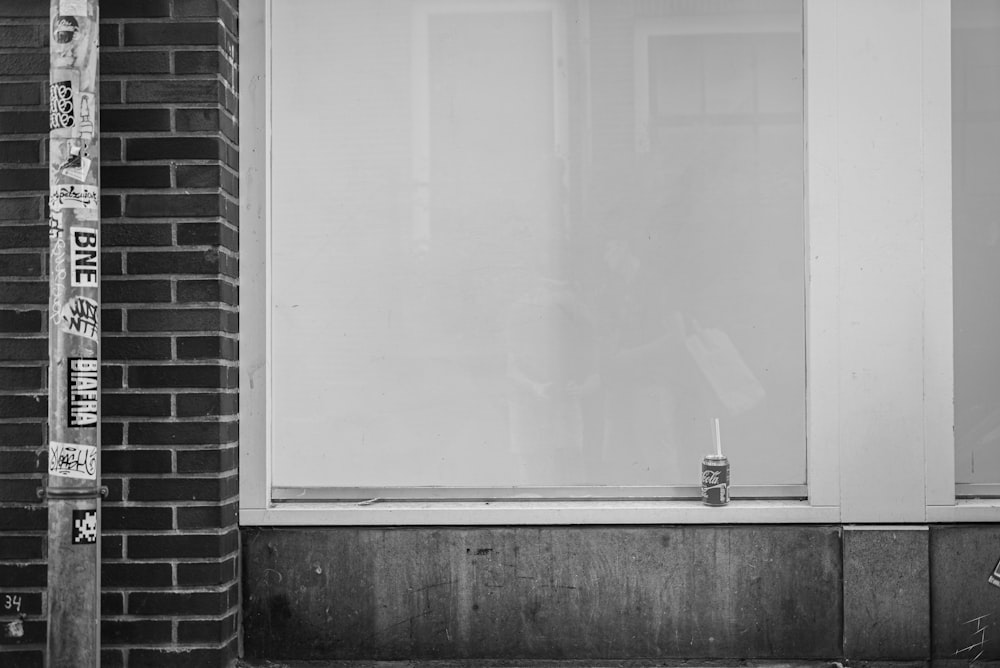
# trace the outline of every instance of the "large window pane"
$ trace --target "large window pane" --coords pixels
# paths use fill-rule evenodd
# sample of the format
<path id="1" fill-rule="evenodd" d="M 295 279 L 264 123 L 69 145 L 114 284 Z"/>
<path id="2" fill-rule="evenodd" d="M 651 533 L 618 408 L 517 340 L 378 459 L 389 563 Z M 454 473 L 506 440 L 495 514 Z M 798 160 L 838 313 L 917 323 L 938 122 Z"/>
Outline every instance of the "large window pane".
<path id="1" fill-rule="evenodd" d="M 273 481 L 276 486 L 367 487 L 697 486 L 700 458 L 712 448 L 712 419 L 721 418 L 735 485 L 805 484 L 805 393 L 802 44 L 799 1 L 692 2 L 674 0 L 430 2 L 350 0 L 297 0 L 272 7 L 272 333 Z"/>
<path id="2" fill-rule="evenodd" d="M 1000 0 L 955 0 L 952 5 L 953 18 L 952 61 L 953 99 L 953 221 L 956 479 L 960 494 L 998 494 L 997 489 L 964 487 L 969 485 L 1000 484 L 1000 306 L 1000 114 Z"/>

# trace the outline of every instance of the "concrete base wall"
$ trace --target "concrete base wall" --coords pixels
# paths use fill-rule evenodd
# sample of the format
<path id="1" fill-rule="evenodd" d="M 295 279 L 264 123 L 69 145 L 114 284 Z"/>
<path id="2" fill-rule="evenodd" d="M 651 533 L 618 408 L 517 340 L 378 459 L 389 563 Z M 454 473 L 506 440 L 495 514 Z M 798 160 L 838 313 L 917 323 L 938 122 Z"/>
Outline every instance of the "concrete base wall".
<path id="1" fill-rule="evenodd" d="M 968 663 L 983 648 L 982 661 L 1000 658 L 993 617 L 983 618 L 987 642 L 975 651 L 964 650 L 979 637 L 969 620 L 988 613 L 1000 617 L 1000 590 L 986 582 L 1000 553 L 1000 526 L 933 526 L 928 530 L 879 529 L 857 530 L 836 526 L 735 526 L 456 528 L 280 528 L 244 527 L 244 642 L 248 657 L 276 659 L 671 659 L 900 660 Z"/>

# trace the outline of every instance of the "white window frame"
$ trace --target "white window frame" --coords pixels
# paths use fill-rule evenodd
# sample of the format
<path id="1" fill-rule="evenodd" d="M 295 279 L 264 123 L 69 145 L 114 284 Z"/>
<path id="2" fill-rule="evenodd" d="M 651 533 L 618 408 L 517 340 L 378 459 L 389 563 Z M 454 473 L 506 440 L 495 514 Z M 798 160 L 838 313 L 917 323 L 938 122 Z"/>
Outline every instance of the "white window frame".
<path id="1" fill-rule="evenodd" d="M 271 0 L 245 0 L 241 5 L 241 310 L 240 521 L 247 525 L 679 524 L 712 523 L 911 523 L 1000 520 L 1000 500 L 955 500 L 952 396 L 950 5 L 948 0 L 804 0 L 807 260 L 806 317 L 807 500 L 736 501 L 717 509 L 693 501 L 589 499 L 585 500 L 282 502 L 272 500 L 269 396 L 270 180 L 268 167 L 270 46 L 268 30 Z M 880 49 L 874 64 L 865 44 Z"/>

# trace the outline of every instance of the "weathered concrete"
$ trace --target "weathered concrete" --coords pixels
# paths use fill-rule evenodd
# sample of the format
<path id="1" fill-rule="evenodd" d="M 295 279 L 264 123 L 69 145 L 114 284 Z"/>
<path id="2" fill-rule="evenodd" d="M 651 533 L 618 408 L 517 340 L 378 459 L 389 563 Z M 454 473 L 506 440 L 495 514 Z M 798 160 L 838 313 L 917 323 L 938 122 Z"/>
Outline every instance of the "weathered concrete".
<path id="1" fill-rule="evenodd" d="M 930 543 L 932 631 L 933 641 L 932 649 L 934 660 L 959 659 L 967 663 L 982 651 L 980 662 L 1000 659 L 1000 589 L 988 583 L 988 578 L 1000 557 L 1000 524 L 984 525 L 951 525 L 932 527 Z M 983 634 L 977 631 L 977 627 L 988 627 L 985 632 L 985 645 L 974 647 Z M 989 616 L 977 621 L 983 614 Z"/>
<path id="2" fill-rule="evenodd" d="M 926 660 L 930 651 L 930 598 L 927 530 L 882 530 L 845 527 L 843 535 L 843 562 L 844 654 L 851 660 L 861 659 Z"/>
<path id="3" fill-rule="evenodd" d="M 680 527 L 401 528 L 244 528 L 245 642 L 247 656 L 274 659 L 460 659 L 671 658 L 829 658 L 841 655 L 841 547 L 839 526 L 686 526 Z"/>

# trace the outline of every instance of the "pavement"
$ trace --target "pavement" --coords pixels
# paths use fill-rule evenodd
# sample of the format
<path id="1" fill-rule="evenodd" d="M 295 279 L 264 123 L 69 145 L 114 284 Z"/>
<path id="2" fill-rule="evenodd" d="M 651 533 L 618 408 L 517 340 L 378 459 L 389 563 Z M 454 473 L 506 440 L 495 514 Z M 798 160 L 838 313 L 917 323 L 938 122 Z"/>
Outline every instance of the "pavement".
<path id="1" fill-rule="evenodd" d="M 251 659 L 240 659 L 236 668 L 845 668 L 839 662 L 821 661 L 807 661 L 785 662 L 740 660 L 687 660 L 683 659 L 663 660 L 503 660 L 480 659 L 419 661 L 366 661 L 330 660 L 322 661 Z"/>

